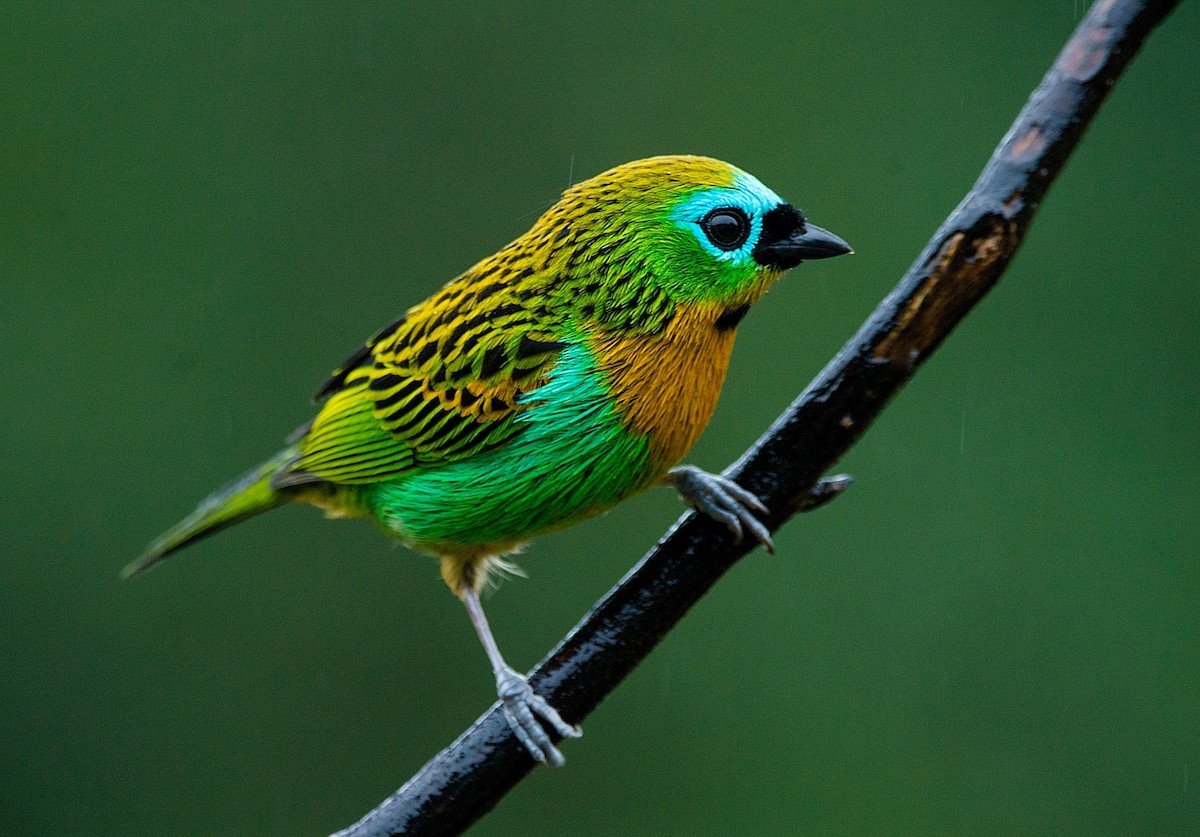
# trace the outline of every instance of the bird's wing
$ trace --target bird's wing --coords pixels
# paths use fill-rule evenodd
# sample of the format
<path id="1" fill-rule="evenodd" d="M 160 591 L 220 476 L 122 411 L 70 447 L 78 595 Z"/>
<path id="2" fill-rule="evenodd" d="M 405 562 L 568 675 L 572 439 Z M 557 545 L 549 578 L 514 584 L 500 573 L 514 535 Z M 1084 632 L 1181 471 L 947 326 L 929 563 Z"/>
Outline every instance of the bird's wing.
<path id="1" fill-rule="evenodd" d="M 518 412 L 529 407 L 517 399 L 543 383 L 566 344 L 543 310 L 535 310 L 503 286 L 483 285 L 464 277 L 405 315 L 366 344 L 332 375 L 317 395 L 330 397 L 319 414 L 298 440 L 299 457 L 274 483 L 278 487 L 316 482 L 363 484 L 389 479 L 421 466 L 457 461 L 502 446 L 522 427 L 513 420 Z"/>

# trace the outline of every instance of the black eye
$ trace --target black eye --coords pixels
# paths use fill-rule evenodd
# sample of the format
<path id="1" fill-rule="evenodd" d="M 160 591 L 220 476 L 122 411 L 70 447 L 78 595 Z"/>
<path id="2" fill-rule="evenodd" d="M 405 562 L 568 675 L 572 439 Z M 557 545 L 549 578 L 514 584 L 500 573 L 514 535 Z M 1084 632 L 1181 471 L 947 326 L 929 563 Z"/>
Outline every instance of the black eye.
<path id="1" fill-rule="evenodd" d="M 701 228 L 711 243 L 720 249 L 728 251 L 738 249 L 746 242 L 751 229 L 749 220 L 743 211 L 735 207 L 726 207 L 713 210 L 700 223 Z"/>

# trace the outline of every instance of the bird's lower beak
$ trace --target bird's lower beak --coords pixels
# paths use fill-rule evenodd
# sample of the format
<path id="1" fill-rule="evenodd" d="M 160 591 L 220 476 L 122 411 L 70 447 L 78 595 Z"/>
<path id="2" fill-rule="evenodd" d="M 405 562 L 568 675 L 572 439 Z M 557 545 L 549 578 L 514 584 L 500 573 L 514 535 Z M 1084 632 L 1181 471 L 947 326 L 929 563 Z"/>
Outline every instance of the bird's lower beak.
<path id="1" fill-rule="evenodd" d="M 838 236 L 813 224 L 806 223 L 802 231 L 797 230 L 786 237 L 773 242 L 764 242 L 760 246 L 761 255 L 760 260 L 785 269 L 792 267 L 806 260 L 821 259 L 855 252 L 848 243 Z"/>
<path id="2" fill-rule="evenodd" d="M 795 212 L 797 224 L 791 229 L 765 231 L 753 254 L 756 261 L 763 265 L 785 270 L 795 266 L 806 260 L 819 259 L 854 253 L 849 244 L 833 233 L 805 221 Z"/>
<path id="3" fill-rule="evenodd" d="M 806 224 L 805 232 L 785 240 L 778 245 L 796 254 L 803 260 L 818 259 L 847 254 L 854 252 L 850 245 L 840 237 L 822 228 L 810 224 Z"/>

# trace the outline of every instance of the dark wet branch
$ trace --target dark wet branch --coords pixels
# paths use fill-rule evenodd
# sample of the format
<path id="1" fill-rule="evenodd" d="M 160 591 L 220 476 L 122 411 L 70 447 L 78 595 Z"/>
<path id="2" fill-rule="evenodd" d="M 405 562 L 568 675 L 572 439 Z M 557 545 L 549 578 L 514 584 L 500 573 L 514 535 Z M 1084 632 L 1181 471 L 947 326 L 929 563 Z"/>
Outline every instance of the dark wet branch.
<path id="1" fill-rule="evenodd" d="M 728 471 L 774 510 L 766 521 L 773 531 L 794 513 L 812 508 L 837 495 L 844 483 L 821 480 L 962 318 L 1000 278 L 1025 235 L 1037 207 L 1111 88 L 1148 33 L 1178 4 L 1176 0 L 1098 0 L 1089 11 L 992 156 L 971 191 L 938 230 L 908 272 L 857 333 L 757 443 Z M 690 514 L 677 524 L 534 670 L 529 681 L 569 722 L 580 723 L 654 647 L 700 597 L 754 544 L 733 545 L 728 532 L 712 521 Z M 400 834 L 442 835 L 459 833 L 493 807 L 534 765 L 514 738 L 497 706 L 490 710 L 382 804 L 336 837 L 377 837 Z"/>

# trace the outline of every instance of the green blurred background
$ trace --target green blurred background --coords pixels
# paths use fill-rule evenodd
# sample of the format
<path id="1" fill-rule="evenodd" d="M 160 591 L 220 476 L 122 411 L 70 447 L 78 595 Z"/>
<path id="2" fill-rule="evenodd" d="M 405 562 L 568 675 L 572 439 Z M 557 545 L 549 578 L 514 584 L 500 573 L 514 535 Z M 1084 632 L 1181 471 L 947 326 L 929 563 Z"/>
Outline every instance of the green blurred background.
<path id="1" fill-rule="evenodd" d="M 720 469 L 753 440 L 854 331 L 961 197 L 1086 8 L 1082 1 L 874 3 L 521 5 L 54 3 L 8 0 L 0 11 L 0 407 L 6 492 L 0 511 L 0 834 L 323 835 L 358 819 L 490 704 L 492 680 L 462 607 L 443 589 L 433 561 L 390 544 L 365 523 L 326 523 L 311 509 L 285 509 L 221 534 L 134 583 L 118 583 L 117 570 L 207 493 L 271 452 L 311 411 L 307 395 L 361 340 L 456 273 L 522 232 L 567 184 L 626 160 L 668 151 L 713 154 L 745 167 L 858 248 L 855 258 L 810 264 L 789 275 L 745 321 L 718 415 L 690 460 Z M 1196 231 L 1200 112 L 1195 80 L 1200 8 L 1186 2 L 1138 56 L 1048 198 L 1013 268 L 842 463 L 859 481 L 843 500 L 782 530 L 775 558 L 757 552 L 737 567 L 566 745 L 567 770 L 538 770 L 477 827 L 477 834 L 1200 834 L 1200 436 L 1200 251 Z M 678 516 L 678 501 L 662 490 L 532 546 L 521 560 L 531 578 L 507 583 L 488 605 L 503 648 L 518 666 L 532 665 Z"/>

